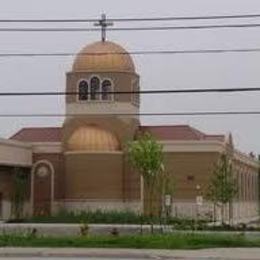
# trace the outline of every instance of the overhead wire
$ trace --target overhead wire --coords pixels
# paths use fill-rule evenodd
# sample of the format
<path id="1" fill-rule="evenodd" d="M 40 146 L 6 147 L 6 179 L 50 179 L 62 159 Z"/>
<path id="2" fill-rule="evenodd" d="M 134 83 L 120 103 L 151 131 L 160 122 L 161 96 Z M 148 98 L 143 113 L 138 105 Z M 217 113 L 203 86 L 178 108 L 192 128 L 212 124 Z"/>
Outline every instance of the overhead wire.
<path id="1" fill-rule="evenodd" d="M 237 28 L 259 28 L 260 24 L 256 23 L 252 24 L 247 23 L 245 24 L 228 24 L 208 25 L 204 25 L 182 26 L 156 26 L 128 27 L 124 27 L 108 28 L 105 30 L 110 31 L 163 31 L 168 30 L 166 31 L 173 30 L 193 30 L 206 29 Z M 50 26 L 49 28 L 43 27 L 37 28 L 29 27 L 31 28 L 14 27 L 10 28 L 6 27 L 6 28 L 1 27 L 0 32 L 93 32 L 100 31 L 100 29 L 98 28 L 85 28 L 75 27 L 67 28 L 69 27 L 60 28 L 56 27 L 51 28 Z"/>
<path id="2" fill-rule="evenodd" d="M 210 54 L 233 53 L 241 53 L 260 52 L 260 48 L 242 48 L 240 49 L 212 49 L 178 50 L 152 50 L 121 52 L 103 52 L 95 53 L 85 52 L 87 53 L 82 52 L 78 53 L 70 52 L 61 52 L 39 53 L 13 53 L 9 52 L 5 53 L 0 53 L 0 57 L 53 57 L 58 56 L 56 57 L 63 56 L 97 56 L 112 55 L 110 54 L 117 55 L 142 55 L 163 55 L 186 54 Z"/>
<path id="3" fill-rule="evenodd" d="M 10 118 L 15 117 L 19 118 L 19 117 L 23 118 L 40 117 L 57 117 L 55 118 L 62 117 L 79 117 L 86 116 L 86 115 L 98 117 L 111 116 L 127 116 L 125 117 L 131 116 L 129 117 L 136 116 L 217 116 L 248 115 L 260 115 L 260 110 L 253 110 L 251 111 L 201 111 L 193 112 L 195 111 L 179 112 L 170 112 L 148 113 L 110 113 L 88 114 L 57 114 L 53 113 L 37 114 L 0 114 L 0 118 Z"/>
<path id="4" fill-rule="evenodd" d="M 245 19 L 260 18 L 260 14 L 255 13 L 253 14 L 244 14 L 224 15 L 192 16 L 177 16 L 155 17 L 136 17 L 114 18 L 109 18 L 105 19 L 108 21 L 115 22 L 129 22 L 162 21 L 167 21 L 190 20 L 206 20 L 229 19 Z M 71 18 L 67 19 L 0 19 L 0 23 L 78 23 L 93 22 L 97 22 L 101 19 L 87 18 Z"/>
<path id="5" fill-rule="evenodd" d="M 106 94 L 120 94 L 124 95 L 129 94 L 177 94 L 198 93 L 225 93 L 246 92 L 258 92 L 260 91 L 260 87 L 242 87 L 238 88 L 199 88 L 177 89 L 161 89 L 151 90 L 129 91 L 107 91 Z M 78 91 L 45 91 L 43 92 L 0 92 L 0 97 L 11 96 L 62 96 L 77 95 L 81 93 Z M 103 93 L 100 91 L 95 91 L 95 94 L 100 95 Z"/>

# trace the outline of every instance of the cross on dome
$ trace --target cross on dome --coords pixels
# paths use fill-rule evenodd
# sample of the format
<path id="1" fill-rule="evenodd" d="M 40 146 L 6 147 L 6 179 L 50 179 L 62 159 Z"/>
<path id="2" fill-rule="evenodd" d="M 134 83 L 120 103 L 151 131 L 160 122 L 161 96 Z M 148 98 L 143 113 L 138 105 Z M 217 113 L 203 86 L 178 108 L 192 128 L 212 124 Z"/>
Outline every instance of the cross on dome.
<path id="1" fill-rule="evenodd" d="M 101 17 L 101 19 L 96 23 L 94 23 L 94 26 L 100 26 L 101 30 L 101 36 L 102 42 L 105 42 L 106 40 L 106 30 L 108 26 L 113 26 L 113 23 L 112 22 L 108 22 L 106 18 L 106 14 L 102 14 Z"/>

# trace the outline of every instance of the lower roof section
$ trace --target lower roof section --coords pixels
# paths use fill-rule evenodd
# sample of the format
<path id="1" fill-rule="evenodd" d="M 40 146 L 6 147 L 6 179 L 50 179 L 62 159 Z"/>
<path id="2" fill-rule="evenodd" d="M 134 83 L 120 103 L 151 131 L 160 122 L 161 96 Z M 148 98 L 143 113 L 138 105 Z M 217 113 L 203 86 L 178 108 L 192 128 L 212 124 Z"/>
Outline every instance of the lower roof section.
<path id="1" fill-rule="evenodd" d="M 140 126 L 138 130 L 141 132 L 148 132 L 152 134 L 156 138 L 159 140 L 210 140 L 225 141 L 225 135 L 209 135 L 198 130 L 188 125 L 166 125 L 162 126 Z M 28 142 L 61 142 L 62 136 L 62 127 L 36 127 L 34 128 L 23 128 L 12 136 L 11 135 L 10 139 L 19 141 Z"/>
<path id="2" fill-rule="evenodd" d="M 31 166 L 32 164 L 32 147 L 30 144 L 24 143 L 17 141 L 12 140 L 0 139 L 0 165 L 15 166 Z"/>
<path id="3" fill-rule="evenodd" d="M 221 153 L 225 151 L 228 145 L 231 145 L 234 152 L 234 159 L 241 161 L 254 167 L 259 167 L 259 163 L 256 159 L 249 155 L 236 150 L 233 146 L 231 134 L 227 137 L 223 135 L 209 135 L 198 130 L 188 125 L 165 125 L 163 126 L 140 126 L 138 130 L 140 132 L 147 132 L 152 134 L 164 147 L 164 152 L 216 152 Z M 15 134 L 8 140 L 4 139 L 0 139 L 0 164 L 32 165 L 32 153 L 63 153 L 62 144 L 62 127 L 40 127 L 38 128 L 23 128 Z"/>

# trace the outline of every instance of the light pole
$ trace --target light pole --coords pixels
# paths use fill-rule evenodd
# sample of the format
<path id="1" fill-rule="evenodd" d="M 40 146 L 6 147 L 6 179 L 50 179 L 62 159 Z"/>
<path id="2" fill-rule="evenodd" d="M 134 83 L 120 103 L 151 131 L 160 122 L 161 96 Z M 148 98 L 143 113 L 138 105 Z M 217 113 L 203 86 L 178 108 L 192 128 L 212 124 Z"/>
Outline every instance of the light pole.
<path id="1" fill-rule="evenodd" d="M 195 230 L 197 230 L 198 221 L 199 215 L 199 209 L 201 205 L 202 207 L 203 202 L 203 198 L 201 194 L 201 187 L 198 183 L 196 186 L 196 209 L 195 224 Z"/>

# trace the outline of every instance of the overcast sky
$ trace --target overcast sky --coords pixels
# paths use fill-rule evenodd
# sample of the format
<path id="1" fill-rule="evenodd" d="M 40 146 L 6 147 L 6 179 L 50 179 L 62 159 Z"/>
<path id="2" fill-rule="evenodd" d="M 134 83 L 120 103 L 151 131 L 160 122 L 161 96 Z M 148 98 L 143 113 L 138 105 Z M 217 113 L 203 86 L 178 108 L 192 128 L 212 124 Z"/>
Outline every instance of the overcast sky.
<path id="1" fill-rule="evenodd" d="M 260 13 L 260 0 L 165 0 L 161 1 L 149 0 L 97 0 L 93 1 L 83 0 L 0 0 L 0 19 L 43 19 L 98 18 L 103 11 L 111 18 L 132 17 L 146 17 L 220 15 Z M 162 56 L 133 56 L 140 77 L 142 90 L 154 89 L 193 88 L 260 87 L 260 53 L 235 53 L 231 54 L 189 54 Z M 180 50 L 224 48 L 260 48 L 260 28 L 242 29 L 192 30 L 179 31 L 147 32 L 108 32 L 108 39 L 117 42 L 130 51 L 137 50 Z M 65 87 L 65 73 L 71 69 L 73 57 L 36 57 L 32 58 L 0 58 L 0 91 L 63 91 Z M 141 112 L 174 112 L 218 110 L 260 110 L 260 93 L 241 94 L 203 94 L 142 96 Z M 156 117 L 142 118 L 142 124 L 189 124 L 203 131 L 213 134 L 224 134 L 232 132 L 236 146 L 246 152 L 253 151 L 260 154 L 260 116 L 235 116 L 201 117 Z M 78 52 L 84 45 L 100 39 L 100 34 L 96 32 L 58 32 L 54 33 L 46 32 L 29 33 L 21 32 L 0 32 L 0 53 L 11 52 Z M 64 101 L 62 97 L 2 97 L 0 113 L 64 113 Z M 27 126 L 58 126 L 62 124 L 62 119 L 24 118 L 0 119 L 0 136 L 8 137 L 21 128 Z M 193 21 L 166 23 L 160 25 L 185 25 L 247 22 L 260 23 L 260 19 L 249 19 L 237 20 L 221 21 Z M 15 26 L 34 26 L 29 24 L 24 25 L 14 24 L 1 24 L 0 27 Z M 120 26 L 137 26 L 141 24 L 116 24 Z M 92 26 L 86 23 L 86 27 Z"/>

